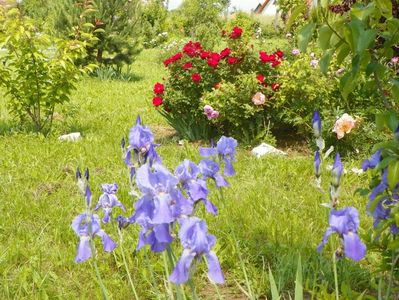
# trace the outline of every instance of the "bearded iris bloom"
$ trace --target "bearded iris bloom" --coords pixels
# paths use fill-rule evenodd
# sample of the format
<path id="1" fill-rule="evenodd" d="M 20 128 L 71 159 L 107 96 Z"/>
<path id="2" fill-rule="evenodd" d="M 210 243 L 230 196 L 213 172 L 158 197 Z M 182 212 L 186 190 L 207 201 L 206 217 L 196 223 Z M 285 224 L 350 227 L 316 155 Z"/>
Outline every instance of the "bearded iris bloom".
<path id="1" fill-rule="evenodd" d="M 200 175 L 200 168 L 194 163 L 186 159 L 175 169 L 175 174 L 191 199 L 196 203 L 202 200 L 204 203 L 207 211 L 213 214 L 217 214 L 217 209 L 213 203 L 207 199 L 208 194 L 208 190 L 206 185 L 206 181 L 197 177 Z"/>
<path id="2" fill-rule="evenodd" d="M 90 244 L 92 239 L 96 236 L 101 237 L 104 251 L 108 252 L 112 252 L 116 247 L 116 243 L 101 229 L 100 224 L 99 216 L 95 214 L 86 213 L 82 213 L 75 218 L 72 223 L 72 228 L 78 237 L 80 237 L 80 241 L 78 246 L 77 255 L 74 261 L 78 263 L 88 260 L 92 255 L 92 248 Z"/>
<path id="3" fill-rule="evenodd" d="M 200 148 L 200 152 L 201 156 L 205 157 L 209 157 L 219 155 L 225 164 L 224 171 L 224 175 L 229 176 L 235 176 L 235 171 L 232 162 L 235 161 L 235 154 L 237 145 L 237 141 L 234 138 L 222 136 L 217 143 L 216 147 L 206 148 Z"/>
<path id="4" fill-rule="evenodd" d="M 151 165 L 154 162 L 160 162 L 160 158 L 155 150 L 156 145 L 154 143 L 154 139 L 153 135 L 151 131 L 148 127 L 142 125 L 140 116 L 138 116 L 136 121 L 136 125 L 131 128 L 129 134 L 129 145 L 126 152 L 124 162 L 129 167 L 134 167 L 135 165 L 131 163 L 131 159 L 133 159 L 134 163 L 138 163 L 139 166 L 146 163 L 147 159 Z"/>
<path id="5" fill-rule="evenodd" d="M 330 213 L 329 220 L 329 225 L 321 243 L 318 247 L 317 250 L 319 253 L 327 242 L 330 235 L 337 233 L 343 240 L 343 247 L 345 255 L 349 258 L 355 261 L 359 261 L 364 258 L 366 251 L 366 247 L 359 237 L 357 233 L 360 224 L 358 211 L 353 207 L 346 207 L 345 209 L 339 210 L 332 209 Z"/>
<path id="6" fill-rule="evenodd" d="M 229 186 L 229 184 L 223 177 L 219 172 L 219 164 L 218 164 L 212 160 L 203 159 L 199 164 L 199 167 L 205 181 L 208 178 L 212 178 L 214 179 L 217 186 L 218 187 Z"/>
<path id="7" fill-rule="evenodd" d="M 208 234 L 207 224 L 201 219 L 194 217 L 181 220 L 181 226 L 179 232 L 179 238 L 184 249 L 182 254 L 173 271 L 169 279 L 176 284 L 182 284 L 188 281 L 190 272 L 190 268 L 193 260 L 200 260 L 204 256 L 208 263 L 208 276 L 213 282 L 221 284 L 224 283 L 224 278 L 217 256 L 212 250 L 216 242 L 216 238 L 212 235 Z"/>
<path id="8" fill-rule="evenodd" d="M 367 171 L 369 169 L 373 169 L 378 165 L 382 158 L 381 155 L 381 150 L 379 150 L 373 154 L 370 158 L 363 161 L 362 166 L 363 171 Z"/>
<path id="9" fill-rule="evenodd" d="M 115 195 L 118 189 L 118 185 L 116 183 L 112 184 L 102 184 L 102 189 L 103 193 L 100 197 L 98 202 L 94 210 L 97 211 L 101 206 L 102 210 L 103 208 L 104 216 L 102 220 L 105 224 L 109 222 L 113 207 L 117 206 L 120 207 L 123 211 L 127 211 L 126 210 L 124 206 L 118 199 L 116 195 Z"/>

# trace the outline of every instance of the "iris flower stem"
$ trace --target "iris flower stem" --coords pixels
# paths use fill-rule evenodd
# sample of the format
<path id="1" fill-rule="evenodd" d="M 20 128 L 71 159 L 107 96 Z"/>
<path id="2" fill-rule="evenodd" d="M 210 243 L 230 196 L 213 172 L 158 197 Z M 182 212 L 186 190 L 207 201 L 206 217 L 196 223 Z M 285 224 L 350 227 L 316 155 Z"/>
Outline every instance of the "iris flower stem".
<path id="1" fill-rule="evenodd" d="M 385 298 L 388 300 L 390 295 L 393 281 L 393 278 L 394 268 L 399 259 L 399 255 L 398 255 L 395 257 L 393 252 L 392 257 L 392 263 L 390 275 L 388 287 L 387 289 L 387 293 Z"/>
<path id="2" fill-rule="evenodd" d="M 152 286 L 155 287 L 156 291 L 155 294 L 157 295 L 157 299 L 160 299 L 160 292 L 156 283 L 153 269 L 148 256 L 147 252 L 145 252 L 146 264 L 148 266 L 150 273 L 152 281 Z"/>
<path id="3" fill-rule="evenodd" d="M 166 255 L 164 251 L 163 255 L 164 265 L 165 272 L 167 279 L 169 290 L 168 288 L 168 293 L 171 298 L 171 299 L 175 299 L 171 282 L 169 280 L 170 273 L 168 265 L 168 261 L 167 254 Z"/>
<path id="4" fill-rule="evenodd" d="M 192 299 L 195 300 L 199 300 L 198 295 L 197 295 L 194 283 L 190 278 L 188 281 L 188 284 L 191 290 L 192 294 Z"/>
<path id="5" fill-rule="evenodd" d="M 167 271 L 167 275 L 169 278 L 170 274 L 169 270 L 173 268 L 175 264 L 175 257 L 174 255 L 173 250 L 169 245 L 167 248 L 167 256 L 166 254 L 169 264 L 169 268 L 167 262 L 165 267 Z M 182 299 L 186 300 L 186 296 L 180 285 L 176 285 L 176 294 L 177 300 L 181 300 Z M 169 280 L 168 280 L 170 288 L 172 289 L 171 285 Z"/>
<path id="6" fill-rule="evenodd" d="M 108 293 L 104 284 L 98 267 L 95 247 L 93 242 L 91 238 L 90 240 L 90 247 L 92 252 L 94 256 L 93 260 L 93 264 L 97 278 L 99 284 L 103 294 L 103 299 L 108 300 L 109 300 Z M 92 225 L 88 226 L 91 227 L 91 226 Z"/>
<path id="7" fill-rule="evenodd" d="M 126 259 L 123 246 L 123 236 L 121 231 L 118 226 L 117 230 L 118 230 L 119 239 L 120 243 L 120 248 L 123 261 L 126 271 L 129 281 L 131 287 L 135 298 L 137 300 L 139 300 L 139 298 L 136 291 L 135 286 L 132 279 Z"/>
<path id="8" fill-rule="evenodd" d="M 336 300 L 339 300 L 339 294 L 338 279 L 336 258 L 336 254 L 334 251 L 333 256 L 333 268 L 334 276 L 335 286 L 335 290 Z"/>
<path id="9" fill-rule="evenodd" d="M 106 300 L 109 300 L 108 293 L 102 279 L 97 263 L 97 255 L 95 247 L 93 240 L 92 219 L 92 214 L 89 208 L 90 204 L 88 204 L 87 213 L 89 222 L 88 223 L 88 230 L 90 238 L 89 243 L 93 257 L 93 264 L 97 278 L 99 284 L 103 294 L 103 298 Z"/>

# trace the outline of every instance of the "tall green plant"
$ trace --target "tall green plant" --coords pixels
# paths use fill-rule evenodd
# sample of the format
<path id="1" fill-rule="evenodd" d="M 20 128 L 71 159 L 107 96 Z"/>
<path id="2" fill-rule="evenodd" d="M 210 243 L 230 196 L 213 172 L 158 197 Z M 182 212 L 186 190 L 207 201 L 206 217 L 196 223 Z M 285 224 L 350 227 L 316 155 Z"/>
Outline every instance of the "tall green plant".
<path id="1" fill-rule="evenodd" d="M 137 0 L 64 0 L 57 6 L 54 28 L 61 36 L 67 36 L 71 32 L 71 28 L 79 28 L 84 33 L 90 32 L 96 37 L 96 41 L 87 48 L 89 62 L 96 62 L 101 64 L 122 66 L 124 64 L 131 64 L 135 56 L 141 51 L 140 42 L 142 30 L 141 19 L 141 1 Z M 78 26 L 83 23 L 84 29 Z"/>
<path id="2" fill-rule="evenodd" d="M 23 16 L 17 7 L 6 12 L 0 12 L 0 48 L 4 54 L 0 58 L 0 85 L 4 86 L 9 97 L 8 108 L 22 121 L 31 120 L 36 131 L 48 133 L 51 128 L 55 105 L 67 102 L 80 74 L 83 70 L 76 67 L 73 60 L 85 55 L 84 44 L 75 40 L 66 41 L 52 38 L 40 30 L 29 17 Z"/>

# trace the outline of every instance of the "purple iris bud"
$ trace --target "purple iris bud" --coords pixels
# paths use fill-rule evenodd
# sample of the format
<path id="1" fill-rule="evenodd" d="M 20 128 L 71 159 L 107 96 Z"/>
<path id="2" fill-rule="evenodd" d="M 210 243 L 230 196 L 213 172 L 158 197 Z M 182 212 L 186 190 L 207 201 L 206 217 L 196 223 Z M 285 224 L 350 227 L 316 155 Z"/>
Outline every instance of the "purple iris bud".
<path id="1" fill-rule="evenodd" d="M 126 153 L 125 157 L 124 162 L 125 163 L 127 167 L 131 167 L 131 151 L 133 150 L 128 150 Z"/>
<path id="2" fill-rule="evenodd" d="M 86 168 L 85 173 L 84 175 L 87 181 L 89 181 L 90 173 L 89 175 L 89 170 L 90 169 Z"/>
<path id="3" fill-rule="evenodd" d="M 97 211 L 101 206 L 102 210 L 103 208 L 104 216 L 102 220 L 105 224 L 109 222 L 113 207 L 118 206 L 116 207 L 120 207 L 123 211 L 127 211 L 126 210 L 124 206 L 118 199 L 116 195 L 115 195 L 118 189 L 118 185 L 115 183 L 113 184 L 102 184 L 102 189 L 103 193 L 100 197 L 98 202 L 94 210 Z"/>
<path id="4" fill-rule="evenodd" d="M 179 238 L 184 249 L 182 254 L 173 271 L 170 277 L 170 281 L 178 284 L 182 284 L 188 281 L 190 273 L 190 268 L 193 260 L 200 260 L 203 255 L 206 258 L 208 263 L 208 276 L 213 282 L 221 284 L 224 283 L 224 276 L 221 269 L 219 261 L 216 255 L 212 250 L 216 242 L 216 238 L 212 235 L 208 234 L 207 224 L 203 220 L 194 217 L 181 220 L 181 226 L 179 232 Z"/>
<path id="5" fill-rule="evenodd" d="M 91 198 L 92 196 L 90 188 L 87 184 L 85 190 L 85 194 L 86 204 L 88 208 L 89 208 L 91 204 Z"/>
<path id="6" fill-rule="evenodd" d="M 341 175 L 342 177 L 343 167 L 341 161 L 341 159 L 339 153 L 337 153 L 335 158 L 332 170 L 332 184 L 336 187 L 338 187 L 340 183 Z"/>
<path id="7" fill-rule="evenodd" d="M 373 154 L 370 158 L 363 161 L 362 166 L 363 171 L 367 171 L 369 169 L 374 169 L 378 164 L 381 160 L 381 150 L 379 150 Z"/>
<path id="8" fill-rule="evenodd" d="M 219 165 L 215 162 L 211 160 L 204 159 L 199 163 L 199 167 L 205 181 L 207 178 L 211 178 L 215 180 L 216 184 L 218 187 L 229 186 L 229 184 L 219 172 Z"/>
<path id="9" fill-rule="evenodd" d="M 124 136 L 121 140 L 121 148 L 124 149 L 126 144 L 126 142 Z"/>
<path id="10" fill-rule="evenodd" d="M 320 151 L 316 151 L 315 153 L 314 164 L 315 174 L 317 178 L 320 177 L 321 173 L 321 167 L 320 169 L 321 163 Z"/>
<path id="11" fill-rule="evenodd" d="M 326 231 L 324 235 L 323 239 L 320 245 L 318 246 L 317 250 L 319 253 L 327 242 L 330 235 L 336 232 L 343 240 L 343 245 L 345 256 L 355 261 L 359 261 L 365 257 L 366 251 L 366 247 L 359 237 L 357 233 L 359 226 L 359 215 L 357 210 L 353 207 L 347 207 L 341 210 L 331 210 L 329 218 L 329 226 Z"/>
<path id="12" fill-rule="evenodd" d="M 76 179 L 78 179 L 78 180 L 82 178 L 82 175 L 80 170 L 79 167 L 77 167 L 75 177 L 76 175 Z"/>
<path id="13" fill-rule="evenodd" d="M 317 112 L 317 110 L 313 112 L 312 122 L 313 132 L 315 137 L 317 138 L 321 136 L 322 132 L 321 129 L 322 131 L 321 125 L 322 127 L 321 120 L 318 110 Z"/>
<path id="14" fill-rule="evenodd" d="M 104 251 L 108 252 L 112 252 L 116 247 L 116 243 L 101 229 L 98 215 L 93 214 L 82 213 L 77 216 L 73 221 L 71 226 L 76 234 L 80 239 L 75 260 L 78 263 L 83 262 L 90 258 L 92 254 L 90 243 L 91 239 L 97 236 L 101 237 Z"/>

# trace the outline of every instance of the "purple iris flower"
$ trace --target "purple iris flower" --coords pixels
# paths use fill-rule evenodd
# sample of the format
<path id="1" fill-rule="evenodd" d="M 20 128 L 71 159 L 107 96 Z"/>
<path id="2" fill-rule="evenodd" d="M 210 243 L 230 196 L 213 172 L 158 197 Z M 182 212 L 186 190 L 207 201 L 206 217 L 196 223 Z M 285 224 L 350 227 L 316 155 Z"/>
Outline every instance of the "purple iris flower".
<path id="1" fill-rule="evenodd" d="M 369 169 L 374 169 L 378 164 L 381 160 L 381 150 L 379 150 L 373 154 L 370 158 L 363 161 L 362 166 L 363 171 L 367 171 Z"/>
<path id="2" fill-rule="evenodd" d="M 199 167 L 204 180 L 208 178 L 212 178 L 215 180 L 217 187 L 229 186 L 229 184 L 219 172 L 219 166 L 216 162 L 211 160 L 204 159 L 199 163 Z"/>
<path id="3" fill-rule="evenodd" d="M 332 170 L 332 174 L 333 178 L 332 179 L 332 183 L 335 187 L 339 186 L 341 177 L 342 176 L 343 168 L 341 161 L 341 159 L 339 153 L 337 153 L 335 158 Z"/>
<path id="4" fill-rule="evenodd" d="M 74 218 L 72 224 L 72 228 L 76 234 L 80 237 L 80 241 L 78 246 L 77 255 L 75 259 L 77 263 L 83 262 L 90 258 L 92 254 L 92 248 L 91 250 L 90 240 L 96 236 L 101 237 L 104 251 L 108 252 L 112 252 L 116 247 L 116 243 L 101 229 L 99 217 L 95 214 L 83 213 Z"/>
<path id="5" fill-rule="evenodd" d="M 370 210 L 371 203 L 370 201 L 367 207 L 368 212 L 372 215 L 373 219 L 373 227 L 376 228 L 381 221 L 386 220 L 388 219 L 391 213 L 391 206 L 396 203 L 396 201 L 392 201 L 389 199 L 385 197 L 379 201 L 372 212 Z"/>
<path id="6" fill-rule="evenodd" d="M 217 208 L 212 202 L 207 199 L 208 194 L 208 190 L 206 185 L 206 181 L 197 177 L 200 175 L 200 168 L 194 163 L 186 159 L 180 165 L 176 167 L 175 172 L 176 177 L 177 177 L 189 196 L 195 203 L 199 201 L 203 201 L 208 212 L 213 214 L 217 214 Z"/>
<path id="7" fill-rule="evenodd" d="M 137 170 L 136 179 L 137 185 L 142 193 L 144 194 L 144 199 L 148 202 L 153 203 L 154 207 L 153 215 L 151 219 L 152 223 L 155 224 L 171 223 L 173 222 L 182 215 L 191 215 L 193 208 L 193 203 L 185 198 L 181 192 L 177 187 L 179 180 L 163 166 L 160 164 L 154 164 L 152 170 L 148 165 L 144 165 Z"/>
<path id="8" fill-rule="evenodd" d="M 313 112 L 312 123 L 312 124 L 314 135 L 316 138 L 320 137 L 322 132 L 321 133 L 322 127 L 321 129 L 322 124 L 321 123 L 321 119 L 318 111 L 317 110 Z"/>
<path id="9" fill-rule="evenodd" d="M 373 200 L 378 196 L 376 195 L 383 193 L 387 188 L 388 190 L 388 169 L 386 168 L 382 171 L 382 175 L 381 182 L 375 187 L 374 188 L 369 195 L 369 200 Z"/>
<path id="10" fill-rule="evenodd" d="M 200 152 L 201 156 L 206 157 L 214 156 L 218 155 L 222 158 L 225 163 L 224 171 L 224 175 L 229 176 L 235 176 L 235 171 L 231 162 L 235 161 L 235 154 L 237 145 L 237 141 L 234 138 L 222 136 L 217 143 L 216 148 L 213 147 L 209 148 L 200 148 Z"/>
<path id="11" fill-rule="evenodd" d="M 150 146 L 154 141 L 154 139 L 153 135 L 151 131 L 148 127 L 144 126 L 141 125 L 141 121 L 140 116 L 138 116 L 136 121 L 136 125 L 131 128 L 129 134 L 129 143 L 132 148 L 144 153 L 148 151 Z"/>
<path id="12" fill-rule="evenodd" d="M 321 162 L 320 151 L 316 151 L 315 153 L 314 162 L 314 166 L 315 174 L 317 178 L 320 177 L 321 173 L 320 166 L 321 166 Z"/>
<path id="13" fill-rule="evenodd" d="M 336 232 L 343 240 L 343 246 L 345 255 L 355 261 L 360 261 L 365 255 L 366 251 L 366 247 L 359 237 L 357 233 L 359 226 L 359 215 L 357 210 L 353 207 L 347 207 L 341 210 L 331 210 L 329 218 L 329 226 L 325 233 L 322 241 L 320 245 L 318 246 L 317 251 L 320 252 L 323 247 L 327 242 L 330 235 Z"/>
<path id="14" fill-rule="evenodd" d="M 170 281 L 178 284 L 182 284 L 188 281 L 189 277 L 191 264 L 194 259 L 198 260 L 204 255 L 208 263 L 208 276 L 213 282 L 221 284 L 224 283 L 224 277 L 216 254 L 211 250 L 214 246 L 216 242 L 216 238 L 212 235 L 208 234 L 207 224 L 203 220 L 194 217 L 181 220 L 181 226 L 179 232 L 179 236 L 181 243 L 184 248 L 182 255 L 176 265 L 170 277 Z"/>
<path id="15" fill-rule="evenodd" d="M 124 206 L 118 199 L 116 195 L 115 195 L 118 189 L 118 185 L 116 183 L 112 184 L 102 184 L 102 189 L 103 193 L 100 197 L 98 202 L 94 210 L 97 211 L 101 206 L 102 210 L 103 208 L 104 216 L 102 220 L 105 224 L 109 222 L 113 207 L 117 206 L 120 207 L 123 211 L 127 211 L 126 210 Z"/>
<path id="16" fill-rule="evenodd" d="M 148 161 L 150 165 L 154 162 L 160 162 L 160 158 L 155 150 L 156 144 L 154 144 L 154 139 L 153 135 L 151 131 L 148 127 L 141 125 L 141 120 L 139 115 L 136 121 L 136 125 L 131 128 L 129 134 L 129 145 L 125 155 L 125 163 L 128 167 L 132 167 L 131 158 L 140 165 L 144 164 Z M 132 155 L 133 152 L 133 158 Z"/>

